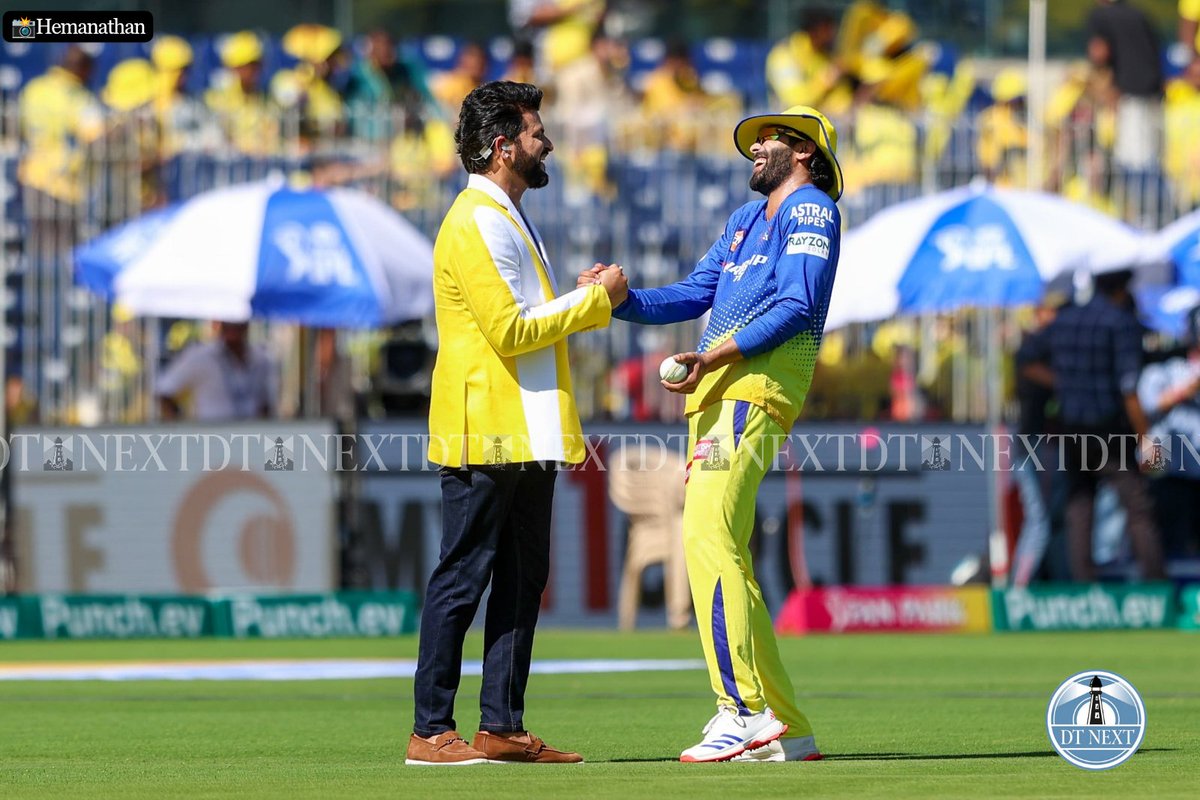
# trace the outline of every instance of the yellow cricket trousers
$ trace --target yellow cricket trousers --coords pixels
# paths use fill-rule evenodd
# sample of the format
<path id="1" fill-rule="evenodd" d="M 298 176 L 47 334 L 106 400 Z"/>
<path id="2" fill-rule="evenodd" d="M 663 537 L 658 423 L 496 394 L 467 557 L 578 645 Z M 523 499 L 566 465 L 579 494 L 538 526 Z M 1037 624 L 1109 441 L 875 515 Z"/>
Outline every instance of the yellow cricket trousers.
<path id="1" fill-rule="evenodd" d="M 771 619 L 755 576 L 748 547 L 753 528 L 758 487 L 787 435 L 761 408 L 744 401 L 725 400 L 689 417 L 689 461 L 683 524 L 685 555 L 695 611 L 712 687 L 720 704 L 757 714 L 769 706 L 788 727 L 787 737 L 812 736 L 812 726 L 796 704 L 793 685 L 781 661 Z"/>

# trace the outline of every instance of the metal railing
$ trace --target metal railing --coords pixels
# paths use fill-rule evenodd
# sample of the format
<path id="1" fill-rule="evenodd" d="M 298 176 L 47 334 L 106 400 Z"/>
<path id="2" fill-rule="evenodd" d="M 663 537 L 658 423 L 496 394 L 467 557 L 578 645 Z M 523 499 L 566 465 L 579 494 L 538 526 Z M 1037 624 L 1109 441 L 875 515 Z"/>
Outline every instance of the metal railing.
<path id="1" fill-rule="evenodd" d="M 107 115 L 102 135 L 92 141 L 22 141 L 16 102 L 0 103 L 0 193 L 5 211 L 0 229 L 4 257 L 8 406 L 16 421 L 92 424 L 154 420 L 153 385 L 160 364 L 198 329 L 186 322 L 128 319 L 74 282 L 71 252 L 76 245 L 154 206 L 185 199 L 212 188 L 277 175 L 303 173 L 316 182 L 355 185 L 389 202 L 431 238 L 465 178 L 444 123 L 397 108 L 356 108 L 341 120 L 321 126 L 294 110 L 260 108 L 255 119 L 215 115 L 196 104 L 186 125 L 154 111 Z M 660 285 L 683 277 L 719 235 L 731 210 L 754 197 L 746 185 L 750 165 L 728 146 L 737 114 L 709 114 L 686 120 L 649 118 L 631 111 L 581 125 L 576 117 L 546 112 L 547 127 L 556 144 L 550 186 L 527 195 L 526 208 L 545 239 L 562 286 L 595 261 L 624 263 L 636 286 Z M 865 116 L 838 121 L 848 190 L 840 205 L 848 229 L 892 203 L 985 177 L 1025 185 L 1023 148 L 981 154 L 978 116 L 947 123 L 895 114 L 890 116 L 888 137 L 878 137 Z M 663 355 L 695 347 L 700 322 L 653 329 L 620 324 L 572 340 L 573 376 L 581 412 L 587 418 L 675 420 L 682 413 L 677 398 L 663 397 L 654 367 Z M 1043 183 L 1146 228 L 1160 227 L 1194 204 L 1184 170 L 1164 171 L 1180 161 L 1178 149 L 1200 155 L 1200 142 L 1170 141 L 1175 150 L 1147 172 L 1122 171 L 1092 123 L 1053 131 Z M 335 407 L 382 414 L 379 390 L 390 382 L 380 348 L 413 332 L 337 332 L 341 384 L 331 385 L 313 332 L 275 322 L 256 324 L 255 335 L 271 345 L 280 365 L 283 415 L 333 414 Z M 966 312 L 913 321 L 900 328 L 928 404 L 955 420 L 981 420 L 987 412 L 977 397 L 983 348 L 979 321 Z M 871 417 L 884 413 L 891 354 L 878 340 L 876 324 L 837 333 L 842 363 L 819 368 L 809 417 Z M 1019 335 L 1020 313 L 1006 313 L 1001 322 L 1010 349 Z M 340 392 L 361 398 L 353 407 L 329 399 Z M 885 387 L 864 395 L 853 394 L 882 379 Z M 836 373 L 851 397 L 838 399 Z"/>

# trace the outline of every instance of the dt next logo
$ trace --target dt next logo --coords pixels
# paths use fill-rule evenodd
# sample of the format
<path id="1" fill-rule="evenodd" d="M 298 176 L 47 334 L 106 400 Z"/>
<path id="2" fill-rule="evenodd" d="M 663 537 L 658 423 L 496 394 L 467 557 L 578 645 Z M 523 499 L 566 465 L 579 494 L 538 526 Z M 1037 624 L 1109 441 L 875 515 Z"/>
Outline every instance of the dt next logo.
<path id="1" fill-rule="evenodd" d="M 3 14 L 3 31 L 5 40 L 11 42 L 42 43 L 135 42 L 149 42 L 153 37 L 153 16 L 149 11 L 116 11 L 8 11 Z"/>
<path id="2" fill-rule="evenodd" d="M 1076 674 L 1065 680 L 1051 697 L 1047 712 L 1047 729 L 1051 743 L 1060 756 L 1075 766 L 1089 770 L 1103 770 L 1118 766 L 1135 753 L 1143 740 L 1146 723 L 1145 707 L 1137 690 L 1121 676 L 1109 672 L 1094 670 Z"/>

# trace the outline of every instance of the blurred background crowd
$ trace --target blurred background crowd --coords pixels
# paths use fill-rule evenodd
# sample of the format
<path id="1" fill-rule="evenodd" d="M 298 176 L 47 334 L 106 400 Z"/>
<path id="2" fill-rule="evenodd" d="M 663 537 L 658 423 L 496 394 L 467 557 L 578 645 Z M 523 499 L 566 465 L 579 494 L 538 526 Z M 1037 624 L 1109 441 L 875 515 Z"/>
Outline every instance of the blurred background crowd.
<path id="1" fill-rule="evenodd" d="M 119 223 L 213 188 L 278 175 L 303 185 L 357 187 L 384 200 L 430 237 L 465 179 L 451 138 L 459 103 L 472 88 L 495 77 L 534 82 L 547 91 L 543 114 L 555 145 L 550 186 L 526 198 L 561 277 L 599 261 L 624 263 L 635 285 L 657 285 L 684 276 L 719 233 L 730 210 L 748 199 L 748 166 L 731 147 L 732 126 L 746 114 L 807 103 L 823 110 L 838 126 L 846 192 L 841 204 L 848 231 L 893 203 L 976 181 L 1056 192 L 1147 231 L 1160 228 L 1200 204 L 1200 59 L 1196 54 L 1198 8 L 1186 0 L 1057 0 L 1049 5 L 1049 57 L 1033 82 L 1026 62 L 1027 3 L 1002 0 L 675 2 L 648 0 L 536 0 L 378 3 L 345 1 L 239 9 L 230 4 L 127 3 L 156 13 L 152 43 L 73 46 L 6 42 L 0 50 L 0 230 L 5 268 L 5 401 L 10 424 L 144 422 L 189 409 L 155 400 L 162 374 L 186 345 L 218 335 L 203 321 L 136 317 L 77 285 L 73 249 Z M 988 415 L 986 337 L 981 318 L 970 309 L 847 326 L 828 335 L 805 414 L 807 419 L 982 420 Z M 277 322 L 252 321 L 247 338 L 269 355 L 272 416 L 388 416 L 423 413 L 435 343 L 429 319 L 413 319 L 377 331 L 318 329 Z M 658 389 L 657 366 L 664 355 L 694 348 L 699 327 L 684 324 L 663 330 L 610 329 L 581 337 L 571 353 L 580 409 L 587 419 L 678 421 L 683 405 Z M 1000 316 L 1005 358 L 1010 359 L 1035 312 L 1017 307 Z M 1012 377 L 1004 387 L 1007 409 L 1017 410 Z"/>

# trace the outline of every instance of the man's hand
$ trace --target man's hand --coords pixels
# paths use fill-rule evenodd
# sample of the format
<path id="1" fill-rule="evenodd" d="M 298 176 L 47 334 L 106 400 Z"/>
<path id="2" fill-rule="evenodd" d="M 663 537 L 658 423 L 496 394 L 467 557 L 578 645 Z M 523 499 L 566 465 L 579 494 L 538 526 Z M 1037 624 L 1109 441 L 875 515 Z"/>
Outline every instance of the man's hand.
<path id="1" fill-rule="evenodd" d="M 669 383 L 665 381 L 660 381 L 663 387 L 672 392 L 682 394 L 690 394 L 695 391 L 701 379 L 711 366 L 707 354 L 689 352 L 680 354 L 674 356 L 675 361 L 688 367 L 688 374 L 683 381 L 676 383 Z"/>
<path id="2" fill-rule="evenodd" d="M 674 358 L 676 362 L 689 366 L 688 376 L 681 382 L 672 384 L 662 381 L 663 387 L 672 392 L 683 394 L 693 393 L 704 376 L 709 372 L 740 360 L 743 356 L 734 338 L 730 337 L 715 348 L 703 353 L 692 352 L 677 354 Z"/>
<path id="3" fill-rule="evenodd" d="M 607 265 L 597 262 L 593 267 L 582 271 L 577 280 L 577 288 L 598 283 L 599 283 L 599 274 L 606 269 L 615 268 L 619 268 L 616 264 Z"/>
<path id="4" fill-rule="evenodd" d="M 605 289 L 609 296 L 612 307 L 616 308 L 624 302 L 628 296 L 628 281 L 622 269 L 618 265 L 600 270 L 597 280 Z"/>

